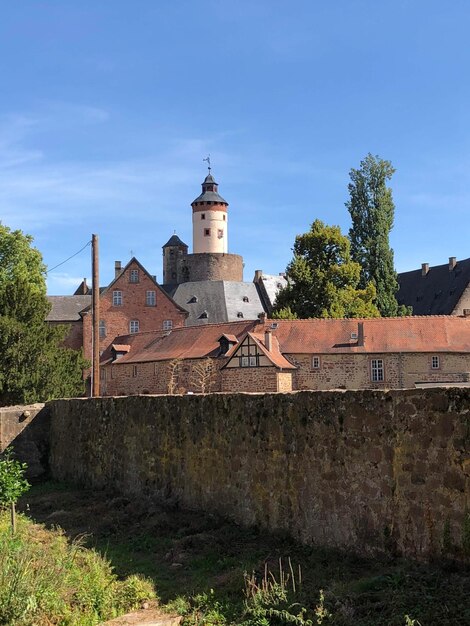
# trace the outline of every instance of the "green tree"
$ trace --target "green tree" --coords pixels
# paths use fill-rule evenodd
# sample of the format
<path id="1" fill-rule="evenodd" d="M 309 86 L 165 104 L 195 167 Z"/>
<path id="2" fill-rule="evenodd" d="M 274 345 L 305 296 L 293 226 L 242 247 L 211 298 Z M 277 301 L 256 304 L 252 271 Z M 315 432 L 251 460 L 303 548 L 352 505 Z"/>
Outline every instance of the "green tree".
<path id="1" fill-rule="evenodd" d="M 308 232 L 295 238 L 294 257 L 286 269 L 288 284 L 277 296 L 274 316 L 281 319 L 320 317 L 324 318 L 361 317 L 378 317 L 379 312 L 374 304 L 375 290 L 372 284 L 368 284 L 362 289 L 358 289 L 361 268 L 358 263 L 352 261 L 350 255 L 350 243 L 347 237 L 342 235 L 339 226 L 327 226 L 320 220 L 315 220 Z"/>
<path id="2" fill-rule="evenodd" d="M 13 231 L 0 224 L 0 262 L 2 269 L 0 273 L 0 405 L 42 401 L 57 397 L 67 397 L 81 395 L 84 389 L 83 370 L 87 364 L 80 353 L 62 346 L 68 327 L 53 327 L 44 322 L 51 305 L 47 302 L 44 274 L 44 267 L 40 253 L 31 247 L 32 239 L 20 231 Z"/>
<path id="3" fill-rule="evenodd" d="M 389 234 L 393 226 L 394 218 L 394 205 L 391 188 L 386 185 L 395 171 L 391 163 L 369 153 L 361 163 L 359 169 L 351 169 L 350 174 L 351 181 L 348 186 L 350 199 L 346 204 L 352 220 L 352 226 L 349 232 L 351 244 L 351 256 L 361 267 L 359 287 L 364 289 L 367 284 L 372 283 L 377 291 L 376 302 L 381 315 L 386 317 L 409 314 L 411 311 L 405 307 L 399 307 L 396 298 L 398 288 L 397 275 L 394 268 L 394 254 L 389 242 Z"/>
<path id="4" fill-rule="evenodd" d="M 16 533 L 16 513 L 15 508 L 17 500 L 29 489 L 30 485 L 24 477 L 27 467 L 25 463 L 22 463 L 13 458 L 13 449 L 7 448 L 4 452 L 0 461 L 0 506 L 10 507 L 11 517 L 12 532 Z"/>

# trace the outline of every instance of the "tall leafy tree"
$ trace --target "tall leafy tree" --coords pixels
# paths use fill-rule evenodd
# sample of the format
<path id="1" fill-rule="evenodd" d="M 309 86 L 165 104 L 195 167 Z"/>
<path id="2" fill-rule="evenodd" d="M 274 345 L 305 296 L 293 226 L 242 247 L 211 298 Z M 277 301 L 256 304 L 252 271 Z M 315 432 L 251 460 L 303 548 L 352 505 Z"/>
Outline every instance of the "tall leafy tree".
<path id="1" fill-rule="evenodd" d="M 347 237 L 342 234 L 339 227 L 326 225 L 320 220 L 315 220 L 308 232 L 296 237 L 293 250 L 295 255 L 285 271 L 289 283 L 277 296 L 275 310 L 273 316 L 281 319 L 292 318 L 310 318 L 315 317 L 330 318 L 353 317 L 376 317 L 380 314 L 374 303 L 375 289 L 372 284 L 368 284 L 362 289 L 358 289 L 361 269 L 358 263 L 351 260 L 350 251 L 350 243 Z"/>
<path id="2" fill-rule="evenodd" d="M 0 223 L 0 405 L 5 405 L 47 400 L 56 397 L 67 397 L 81 395 L 84 389 L 82 369 L 87 365 L 80 352 L 65 348 L 62 344 L 67 331 L 67 327 L 53 327 L 44 322 L 50 307 L 47 300 L 44 273 L 45 269 L 40 252 L 32 247 L 32 238 L 19 231 L 12 231 Z"/>
<path id="3" fill-rule="evenodd" d="M 350 174 L 351 181 L 348 186 L 350 199 L 346 204 L 352 220 L 352 226 L 349 232 L 352 259 L 360 264 L 361 272 L 359 285 L 362 289 L 371 282 L 377 291 L 376 301 L 377 306 L 382 316 L 390 317 L 410 313 L 405 307 L 399 307 L 396 298 L 398 288 L 397 275 L 394 268 L 394 254 L 389 241 L 389 235 L 394 223 L 394 205 L 391 188 L 386 185 L 395 171 L 390 161 L 384 160 L 369 153 L 361 163 L 358 169 L 351 169 Z"/>

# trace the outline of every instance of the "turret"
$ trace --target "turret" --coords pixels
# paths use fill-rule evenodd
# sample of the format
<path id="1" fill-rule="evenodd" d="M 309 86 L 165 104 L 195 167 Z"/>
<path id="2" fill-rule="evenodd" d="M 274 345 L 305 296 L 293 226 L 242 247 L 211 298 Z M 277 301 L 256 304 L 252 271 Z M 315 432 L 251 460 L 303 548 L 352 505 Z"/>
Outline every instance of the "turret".
<path id="1" fill-rule="evenodd" d="M 228 254 L 228 213 L 227 215 L 228 203 L 218 194 L 218 185 L 212 175 L 209 167 L 209 173 L 204 180 L 202 184 L 202 193 L 191 203 L 193 214 L 193 254 L 206 253 L 217 253 Z"/>
<path id="2" fill-rule="evenodd" d="M 163 284 L 178 284 L 178 266 L 181 259 L 187 255 L 188 247 L 175 233 L 163 247 Z"/>

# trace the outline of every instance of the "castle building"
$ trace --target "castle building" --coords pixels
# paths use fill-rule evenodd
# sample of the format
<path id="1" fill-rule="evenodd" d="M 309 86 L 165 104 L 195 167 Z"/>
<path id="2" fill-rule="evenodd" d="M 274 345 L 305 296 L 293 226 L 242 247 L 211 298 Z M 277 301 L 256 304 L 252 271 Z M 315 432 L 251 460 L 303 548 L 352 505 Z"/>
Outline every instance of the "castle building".
<path id="1" fill-rule="evenodd" d="M 219 280 L 237 282 L 243 282 L 243 258 L 239 255 L 228 253 L 228 202 L 218 194 L 218 185 L 210 172 L 202 182 L 202 192 L 192 203 L 193 254 L 188 254 L 188 247 L 175 233 L 163 247 L 163 285 L 172 286 L 188 282 L 211 281 Z"/>

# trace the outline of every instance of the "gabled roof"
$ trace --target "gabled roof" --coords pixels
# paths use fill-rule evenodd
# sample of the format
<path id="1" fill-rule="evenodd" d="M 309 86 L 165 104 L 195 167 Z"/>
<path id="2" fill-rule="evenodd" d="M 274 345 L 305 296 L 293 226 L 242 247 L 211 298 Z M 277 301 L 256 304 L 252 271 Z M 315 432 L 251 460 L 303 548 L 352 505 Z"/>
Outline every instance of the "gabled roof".
<path id="1" fill-rule="evenodd" d="M 276 337 L 272 337 L 272 349 L 270 352 L 266 347 L 264 342 L 265 338 L 264 333 L 247 332 L 245 336 L 239 340 L 241 341 L 229 351 L 226 356 L 229 357 L 229 361 L 223 367 L 227 366 L 231 359 L 235 357 L 237 353 L 241 350 L 246 339 L 251 338 L 259 349 L 274 366 L 280 369 L 297 369 L 297 367 L 287 360 L 281 353 L 279 343 Z"/>
<path id="2" fill-rule="evenodd" d="M 423 277 L 421 269 L 398 274 L 399 290 L 397 294 L 398 303 L 413 307 L 413 315 L 450 315 L 456 307 L 465 289 L 470 283 L 470 258 L 456 262 L 454 269 L 450 270 L 448 264 L 431 267 Z"/>
<path id="3" fill-rule="evenodd" d="M 51 303 L 51 309 L 45 321 L 68 322 L 80 321 L 80 312 L 91 304 L 91 295 L 74 295 L 72 296 L 47 296 L 48 301 Z"/>
<path id="4" fill-rule="evenodd" d="M 157 290 L 176 306 L 179 310 L 187 314 L 188 314 L 188 311 L 173 300 L 169 294 L 157 283 L 155 279 L 135 257 L 132 257 L 125 267 L 121 269 L 119 273 L 111 282 L 108 286 L 103 289 L 100 288 L 100 295 L 103 295 L 110 291 L 116 283 L 130 266 L 135 263 L 139 268 L 149 279 L 153 284 Z M 91 308 L 91 299 L 90 304 L 84 311 Z"/>
<path id="5" fill-rule="evenodd" d="M 219 340 L 225 329 L 226 325 L 217 324 L 177 328 L 165 333 L 159 332 L 139 333 L 115 338 L 114 343 L 131 343 L 130 352 L 119 359 L 119 363 L 159 361 L 178 359 L 202 358 L 210 356 L 217 356 L 220 348 Z M 230 323 L 230 330 L 236 339 L 244 335 L 247 331 L 255 326 L 256 322 L 250 321 Z M 108 356 L 103 353 L 103 361 Z"/>

